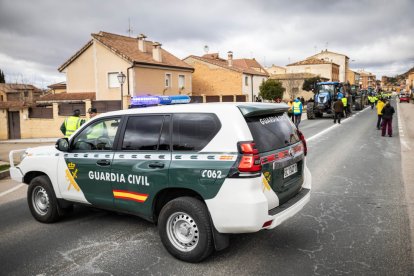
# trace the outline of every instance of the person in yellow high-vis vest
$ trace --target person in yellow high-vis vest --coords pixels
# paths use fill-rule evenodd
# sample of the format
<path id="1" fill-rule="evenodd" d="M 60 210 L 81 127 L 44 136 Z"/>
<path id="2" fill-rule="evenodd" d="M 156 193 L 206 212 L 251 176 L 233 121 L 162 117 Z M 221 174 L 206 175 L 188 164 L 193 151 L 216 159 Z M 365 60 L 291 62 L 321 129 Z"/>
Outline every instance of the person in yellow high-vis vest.
<path id="1" fill-rule="evenodd" d="M 379 99 L 376 106 L 377 110 L 378 119 L 377 122 L 377 129 L 380 130 L 381 123 L 382 119 L 382 111 L 385 105 L 384 100 L 383 102 L 382 98 L 379 98 Z"/>
<path id="2" fill-rule="evenodd" d="M 294 118 L 294 123 L 296 126 L 298 128 L 301 121 L 302 112 L 303 106 L 299 98 L 299 96 L 293 103 L 292 109 Z"/>
<path id="3" fill-rule="evenodd" d="M 344 117 L 346 118 L 348 115 L 348 101 L 346 96 L 342 98 L 341 99 L 342 103 L 343 101 L 343 109 Z"/>
<path id="4" fill-rule="evenodd" d="M 80 117 L 80 111 L 81 110 L 77 109 L 73 111 L 73 115 L 66 118 L 64 122 L 62 124 L 60 128 L 61 132 L 65 135 L 66 138 L 70 137 L 83 123 L 84 122 Z"/>

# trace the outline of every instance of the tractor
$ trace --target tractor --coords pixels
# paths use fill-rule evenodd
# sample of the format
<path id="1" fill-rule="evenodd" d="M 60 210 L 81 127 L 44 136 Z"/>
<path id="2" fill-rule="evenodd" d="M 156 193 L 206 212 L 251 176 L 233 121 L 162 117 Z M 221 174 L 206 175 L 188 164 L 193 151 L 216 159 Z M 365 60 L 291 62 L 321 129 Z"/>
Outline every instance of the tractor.
<path id="1" fill-rule="evenodd" d="M 332 108 L 333 102 L 334 104 L 334 99 L 339 91 L 344 95 L 343 87 L 342 83 L 338 82 L 320 82 L 315 85 L 314 89 L 314 93 L 315 93 L 313 102 L 308 102 L 307 107 L 307 118 L 309 119 L 322 118 L 324 113 L 329 114 L 333 114 Z"/>

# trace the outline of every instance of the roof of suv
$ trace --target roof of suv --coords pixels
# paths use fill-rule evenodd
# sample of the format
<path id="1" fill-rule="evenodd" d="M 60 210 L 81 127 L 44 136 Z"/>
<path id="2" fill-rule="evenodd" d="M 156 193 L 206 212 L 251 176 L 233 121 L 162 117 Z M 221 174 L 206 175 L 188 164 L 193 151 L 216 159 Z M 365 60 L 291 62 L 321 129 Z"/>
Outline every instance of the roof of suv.
<path id="1" fill-rule="evenodd" d="M 141 108 L 134 108 L 126 110 L 122 110 L 105 113 L 105 116 L 112 115 L 126 115 L 146 113 L 182 113 L 207 112 L 211 113 L 222 112 L 228 112 L 232 108 L 236 107 L 240 109 L 244 116 L 249 116 L 260 115 L 260 111 L 266 110 L 270 112 L 267 113 L 283 112 L 287 111 L 289 105 L 282 103 L 263 103 L 235 102 L 222 102 L 220 103 L 202 103 L 182 104 L 166 105 L 156 106 Z"/>

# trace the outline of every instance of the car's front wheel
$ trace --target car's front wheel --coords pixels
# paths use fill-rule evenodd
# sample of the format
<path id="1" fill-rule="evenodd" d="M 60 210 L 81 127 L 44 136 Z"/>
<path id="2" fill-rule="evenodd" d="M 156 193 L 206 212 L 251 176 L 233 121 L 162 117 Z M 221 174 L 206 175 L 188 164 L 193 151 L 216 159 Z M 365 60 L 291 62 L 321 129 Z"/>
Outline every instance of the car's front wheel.
<path id="1" fill-rule="evenodd" d="M 206 258 L 213 252 L 214 246 L 212 232 L 212 228 L 208 212 L 205 204 L 196 198 L 188 197 L 180 197 L 168 202 L 162 209 L 159 216 L 158 225 L 160 237 L 162 242 L 171 255 L 181 260 L 189 262 L 199 262 Z"/>
<path id="2" fill-rule="evenodd" d="M 51 182 L 47 176 L 43 175 L 34 178 L 30 183 L 27 193 L 27 197 L 29 208 L 33 217 L 37 220 L 41 222 L 48 223 L 53 222 L 58 220 L 60 216 L 59 213 L 59 207 Z"/>

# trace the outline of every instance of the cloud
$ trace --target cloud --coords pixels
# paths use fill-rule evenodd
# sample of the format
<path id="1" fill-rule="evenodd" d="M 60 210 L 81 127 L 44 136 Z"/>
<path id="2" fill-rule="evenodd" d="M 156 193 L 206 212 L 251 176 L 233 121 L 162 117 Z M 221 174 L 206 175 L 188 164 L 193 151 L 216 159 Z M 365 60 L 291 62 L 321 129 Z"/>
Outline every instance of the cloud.
<path id="1" fill-rule="evenodd" d="M 194 54 L 199 55 L 203 54 L 204 45 L 208 45 L 211 52 L 218 52 L 225 57 L 228 50 L 233 50 L 235 58 L 254 57 L 261 63 L 283 65 L 303 59 L 325 48 L 348 55 L 354 62 L 350 64 L 356 68 L 368 68 L 380 74 L 386 74 L 387 70 L 392 70 L 393 74 L 404 72 L 413 66 L 414 32 L 414 18 L 411 13 L 414 9 L 414 2 L 410 0 L 390 1 L 358 0 L 340 1 L 312 0 L 292 1 L 285 0 L 237 1 L 201 1 L 197 0 L 165 1 L 160 0 L 146 1 L 122 0 L 118 1 L 82 0 L 65 1 L 43 0 L 34 1 L 28 0 L 15 1 L 1 0 L 0 5 L 0 68 L 8 75 L 29 74 L 33 72 L 51 81 L 60 76 L 56 69 L 92 38 L 89 34 L 104 31 L 127 35 L 129 18 L 133 31 L 133 37 L 143 32 L 150 40 L 162 42 L 164 48 L 181 58 Z"/>

